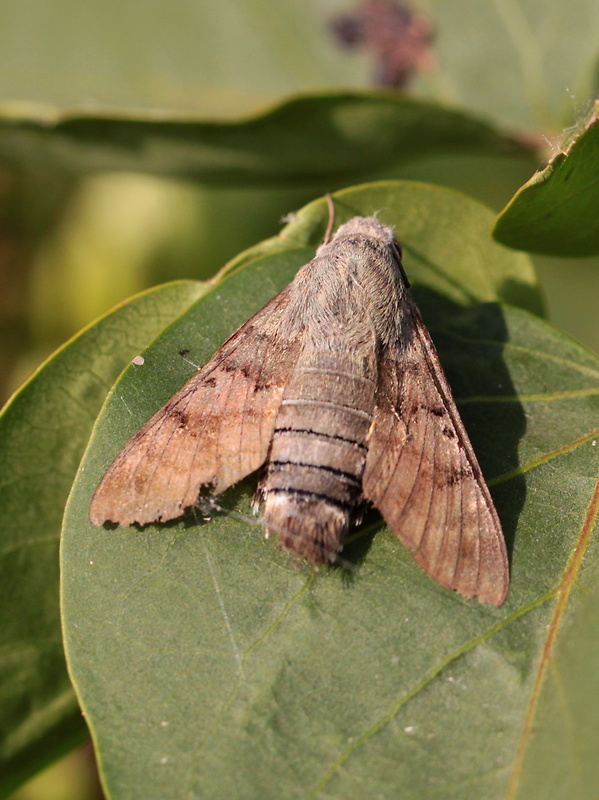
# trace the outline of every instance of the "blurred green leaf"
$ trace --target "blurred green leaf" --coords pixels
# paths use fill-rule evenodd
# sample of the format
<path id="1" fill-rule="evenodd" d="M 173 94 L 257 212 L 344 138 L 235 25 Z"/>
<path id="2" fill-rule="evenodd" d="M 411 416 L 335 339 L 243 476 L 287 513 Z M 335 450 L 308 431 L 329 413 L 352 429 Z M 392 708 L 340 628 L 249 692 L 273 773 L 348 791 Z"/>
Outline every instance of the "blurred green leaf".
<path id="1" fill-rule="evenodd" d="M 512 155 L 529 153 L 531 148 L 467 115 L 390 92 L 352 93 L 293 98 L 250 118 L 229 122 L 216 122 L 168 113 L 135 113 L 128 117 L 43 110 L 29 117 L 4 116 L 0 121 L 0 155 L 15 166 L 47 164 L 83 174 L 98 170 L 139 170 L 153 174 L 197 179 L 206 183 L 238 185 L 305 185 L 326 179 L 341 183 L 436 153 L 478 153 Z"/>
<path id="2" fill-rule="evenodd" d="M 125 365 L 173 318 L 201 294 L 203 285 L 182 281 L 138 296 L 89 327 L 55 354 L 6 405 L 0 418 L 0 528 L 3 542 L 0 557 L 0 605 L 2 612 L 0 676 L 2 714 L 0 718 L 0 792 L 2 796 L 69 747 L 85 732 L 80 713 L 66 670 L 60 628 L 58 594 L 58 552 L 60 527 L 66 499 L 94 421 L 109 388 Z"/>
<path id="3" fill-rule="evenodd" d="M 593 0 L 579 0 L 574 4 L 565 4 L 559 0 L 549 0 L 540 4 L 537 0 L 501 1 L 482 3 L 471 0 L 456 0 L 450 4 L 442 0 L 430 0 L 427 4 L 436 26 L 436 42 L 439 70 L 423 77 L 422 92 L 485 116 L 508 126 L 551 133 L 570 123 L 583 105 L 596 93 L 596 74 L 599 55 L 599 8 Z"/>
<path id="4" fill-rule="evenodd" d="M 373 53 L 350 51 L 336 45 L 330 32 L 330 21 L 339 13 L 355 9 L 359 0 L 327 0 L 317 3 L 292 0 L 266 6 L 262 0 L 240 0 L 226 5 L 198 0 L 180 0 L 176 4 L 147 0 L 142 11 L 135 0 L 89 0 L 84 4 L 69 0 L 37 0 L 34 7 L 19 0 L 5 0 L 2 6 L 0 100 L 9 101 L 17 113 L 23 101 L 73 108 L 164 109 L 202 114 L 206 118 L 236 118 L 288 93 L 367 87 L 375 76 Z M 413 90 L 423 97 L 462 106 L 506 125 L 546 130 L 569 123 L 577 104 L 593 94 L 599 41 L 599 12 L 593 0 L 565 4 L 559 0 L 481 3 L 470 0 L 431 0 L 415 5 L 430 16 L 435 35 L 433 46 L 436 57 L 413 84 Z"/>
<path id="5" fill-rule="evenodd" d="M 576 130 L 544 169 L 536 174 L 517 193 L 497 219 L 493 233 L 497 240 L 511 247 L 549 255 L 582 257 L 599 253 L 599 190 L 596 177 L 599 171 L 599 102 L 592 114 L 582 127 Z"/>
<path id="6" fill-rule="evenodd" d="M 68 505 L 62 553 L 64 622 L 69 665 L 97 747 L 104 781 L 111 798 L 183 796 L 203 798 L 360 797 L 390 794 L 410 798 L 504 798 L 511 780 L 518 781 L 513 761 L 528 746 L 526 720 L 535 718 L 538 691 L 565 623 L 584 599 L 575 582 L 592 587 L 596 582 L 596 548 L 588 547 L 596 518 L 587 512 L 598 480 L 595 440 L 599 435 L 599 362 L 595 356 L 525 311 L 497 304 L 507 294 L 521 305 L 539 304 L 528 259 L 495 246 L 487 234 L 491 213 L 461 195 L 434 187 L 386 183 L 344 191 L 335 196 L 336 223 L 379 208 L 382 221 L 396 225 L 414 291 L 437 344 L 465 422 L 492 489 L 512 553 L 512 587 L 506 605 L 499 610 L 466 601 L 432 583 L 372 512 L 345 556 L 356 572 L 331 569 L 316 575 L 299 570 L 248 522 L 252 480 L 223 495 L 221 504 L 233 512 L 204 523 L 193 519 L 139 529 L 94 529 L 88 522 L 89 500 L 101 474 L 126 440 L 194 371 L 176 355 L 183 346 L 196 364 L 208 358 L 224 338 L 286 283 L 315 250 L 327 220 L 323 200 L 304 208 L 280 236 L 239 257 L 203 297 L 146 351 L 144 369 L 126 371 L 100 417 Z M 550 729 L 536 730 L 537 738 L 552 736 Z"/>
<path id="7" fill-rule="evenodd" d="M 289 0 L 282 4 L 264 4 L 255 0 L 240 0 L 226 4 L 192 0 L 181 0 L 173 5 L 160 0 L 146 0 L 142 10 L 136 0 L 89 0 L 85 5 L 71 0 L 36 0 L 35 11 L 26 3 L 4 0 L 0 30 L 0 48 L 5 55 L 0 81 L 1 100 L 39 102 L 71 107 L 84 103 L 91 107 L 177 109 L 222 118 L 248 112 L 282 94 L 303 90 L 317 91 L 335 86 L 365 86 L 370 75 L 365 61 L 334 47 L 327 28 L 329 14 L 326 5 Z"/>

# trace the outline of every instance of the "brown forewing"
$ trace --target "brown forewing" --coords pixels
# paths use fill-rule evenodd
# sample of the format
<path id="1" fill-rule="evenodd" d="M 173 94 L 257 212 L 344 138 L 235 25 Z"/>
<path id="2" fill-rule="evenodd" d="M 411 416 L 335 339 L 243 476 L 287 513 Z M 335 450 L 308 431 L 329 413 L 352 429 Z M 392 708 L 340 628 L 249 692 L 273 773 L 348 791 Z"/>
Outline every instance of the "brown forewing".
<path id="1" fill-rule="evenodd" d="M 277 334 L 288 303 L 288 289 L 285 289 L 229 338 L 206 365 L 133 437 L 110 466 L 96 490 L 90 508 L 90 519 L 96 526 L 107 520 L 126 525 L 168 520 L 181 515 L 186 508 L 196 504 L 201 486 L 210 484 L 215 492 L 221 492 L 261 466 L 265 461 L 282 395 L 299 349 L 299 336 L 282 341 Z"/>
<path id="2" fill-rule="evenodd" d="M 507 594 L 509 579 L 507 554 L 499 520 L 476 458 L 462 423 L 431 339 L 414 304 L 406 297 L 403 341 L 384 349 L 380 357 L 376 407 L 368 443 L 369 448 L 363 481 L 364 496 L 377 506 L 391 529 L 409 549 L 418 563 L 439 583 L 469 598 L 476 595 L 485 602 L 501 606 Z"/>

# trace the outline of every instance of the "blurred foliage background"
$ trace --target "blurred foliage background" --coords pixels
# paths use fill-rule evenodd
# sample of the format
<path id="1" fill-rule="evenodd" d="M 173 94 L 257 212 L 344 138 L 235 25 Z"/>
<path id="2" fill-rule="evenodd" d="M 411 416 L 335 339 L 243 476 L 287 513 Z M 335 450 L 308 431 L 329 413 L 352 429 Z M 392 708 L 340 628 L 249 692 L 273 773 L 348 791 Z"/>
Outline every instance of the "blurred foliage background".
<path id="1" fill-rule="evenodd" d="M 422 153 L 415 135 L 413 159 L 407 147 L 395 160 L 365 173 L 359 162 L 354 175 L 323 174 L 242 178 L 236 170 L 190 176 L 168 168 L 161 148 L 137 140 L 121 164 L 90 137 L 64 139 L 55 148 L 39 146 L 29 135 L 77 114 L 114 120 L 233 123 L 268 117 L 268 109 L 293 96 L 347 90 L 368 90 L 381 81 L 381 50 L 373 39 L 351 49 L 351 16 L 377 7 L 375 3 L 335 0 L 228 0 L 218 3 L 201 0 L 145 0 L 90 0 L 84 4 L 68 0 L 5 0 L 0 10 L 0 49 L 3 55 L 0 88 L 0 398 L 5 399 L 55 349 L 92 320 L 128 296 L 154 284 L 178 278 L 207 279 L 241 250 L 278 231 L 283 216 L 321 193 L 363 180 L 402 178 L 434 182 L 468 192 L 499 211 L 523 183 L 555 152 L 568 129 L 584 118 L 596 93 L 599 32 L 599 6 L 590 0 L 565 4 L 557 0 L 469 0 L 414 2 L 403 26 L 390 18 L 408 66 L 395 87 L 387 87 L 485 121 L 498 132 L 512 135 L 523 146 L 507 154 L 441 147 Z M 596 302 L 599 291 L 598 258 L 554 259 L 537 257 L 536 261 L 551 320 L 592 348 L 599 349 Z M 22 788 L 14 797 L 23 800 L 100 797 L 88 745 Z M 189 142 L 169 145 L 184 159 Z"/>

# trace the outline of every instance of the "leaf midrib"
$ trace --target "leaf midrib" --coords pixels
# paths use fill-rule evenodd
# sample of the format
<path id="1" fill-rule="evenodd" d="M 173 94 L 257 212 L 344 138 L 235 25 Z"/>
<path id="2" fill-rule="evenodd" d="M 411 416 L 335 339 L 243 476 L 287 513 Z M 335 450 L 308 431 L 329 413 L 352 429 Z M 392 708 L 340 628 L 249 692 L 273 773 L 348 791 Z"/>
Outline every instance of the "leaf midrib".
<path id="1" fill-rule="evenodd" d="M 506 800 L 514 800 L 518 790 L 527 746 L 536 712 L 545 675 L 550 664 L 557 637 L 568 603 L 569 598 L 582 564 L 599 512 L 599 476 L 589 503 L 576 545 L 568 562 L 556 591 L 557 600 L 551 620 L 548 626 L 545 643 L 538 667 L 531 696 L 527 708 L 525 719 L 513 764 L 511 776 L 506 795 Z"/>

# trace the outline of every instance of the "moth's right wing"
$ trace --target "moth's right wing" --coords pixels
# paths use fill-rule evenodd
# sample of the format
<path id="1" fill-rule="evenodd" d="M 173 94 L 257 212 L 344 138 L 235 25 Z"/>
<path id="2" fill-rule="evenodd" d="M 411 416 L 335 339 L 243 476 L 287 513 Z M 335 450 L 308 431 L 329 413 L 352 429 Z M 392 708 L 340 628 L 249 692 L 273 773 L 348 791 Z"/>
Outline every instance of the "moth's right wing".
<path id="1" fill-rule="evenodd" d="M 496 605 L 503 604 L 509 585 L 508 559 L 501 526 L 489 492 L 445 377 L 433 343 L 416 307 L 410 299 L 406 298 L 404 327 L 406 340 L 384 350 L 379 361 L 379 380 L 374 418 L 369 436 L 369 446 L 363 482 L 364 495 L 379 509 L 391 529 L 412 553 L 416 561 L 441 585 L 454 589 L 466 597 L 478 596 L 480 600 Z"/>
<path id="2" fill-rule="evenodd" d="M 98 526 L 107 520 L 126 525 L 168 520 L 181 515 L 186 508 L 195 504 L 202 486 L 211 485 L 213 492 L 221 492 L 261 466 L 265 461 L 273 433 L 276 417 L 288 377 L 296 361 L 300 345 L 300 334 L 282 341 L 277 333 L 289 302 L 289 291 L 285 289 L 232 335 L 198 373 L 154 415 L 128 443 L 112 463 L 96 489 L 90 508 L 90 520 Z"/>

